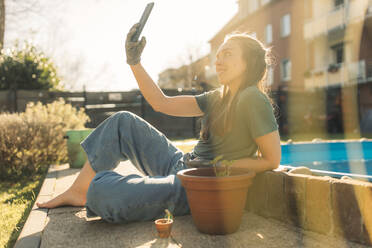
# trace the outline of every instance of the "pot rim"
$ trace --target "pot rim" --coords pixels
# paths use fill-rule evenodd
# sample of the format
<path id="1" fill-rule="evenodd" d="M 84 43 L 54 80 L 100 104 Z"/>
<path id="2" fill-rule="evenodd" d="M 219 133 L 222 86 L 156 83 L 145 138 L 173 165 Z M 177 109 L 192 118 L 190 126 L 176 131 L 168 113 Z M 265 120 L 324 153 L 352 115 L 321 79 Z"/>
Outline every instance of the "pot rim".
<path id="1" fill-rule="evenodd" d="M 161 219 L 157 219 L 153 222 L 157 225 L 168 225 L 173 223 L 173 219 L 169 219 L 169 220 L 166 218 L 159 218 Z M 159 222 L 162 221 L 164 220 L 168 221 L 165 223 Z"/>
<path id="2" fill-rule="evenodd" d="M 247 169 L 238 169 L 245 172 L 243 173 L 238 175 L 220 176 L 222 177 L 210 176 L 203 176 L 187 175 L 186 173 L 191 171 L 200 170 L 210 170 L 214 168 L 210 167 L 207 167 L 209 168 L 192 168 L 181 170 L 177 172 L 177 176 L 180 176 L 184 178 L 188 178 L 190 179 L 197 178 L 213 180 L 213 181 L 218 180 L 222 180 L 241 179 L 242 177 L 246 178 L 247 177 L 253 178 L 256 174 L 255 172 Z"/>

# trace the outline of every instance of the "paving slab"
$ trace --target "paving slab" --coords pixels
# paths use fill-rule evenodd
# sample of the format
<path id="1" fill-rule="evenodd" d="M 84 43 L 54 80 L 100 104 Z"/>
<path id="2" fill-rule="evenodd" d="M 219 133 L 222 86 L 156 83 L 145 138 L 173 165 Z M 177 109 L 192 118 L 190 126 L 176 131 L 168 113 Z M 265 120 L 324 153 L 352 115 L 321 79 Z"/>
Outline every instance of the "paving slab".
<path id="1" fill-rule="evenodd" d="M 294 247 L 333 247 L 337 248 L 350 247 L 360 248 L 368 247 L 355 243 L 346 241 L 341 239 L 307 231 L 273 219 L 259 216 L 249 212 L 245 212 L 240 228 L 236 233 L 228 235 L 209 235 L 198 232 L 190 216 L 176 216 L 172 230 L 172 237 L 167 239 L 158 238 L 153 222 L 141 222 L 126 224 L 111 224 L 99 219 L 86 219 L 86 209 L 81 207 L 63 207 L 49 210 L 39 209 L 34 206 L 17 242 L 15 248 L 28 247 L 32 248 L 47 247 L 147 247 L 157 248 L 189 247 L 195 248 L 204 247 Z M 43 186 L 43 194 L 39 194 L 37 200 L 53 197 L 67 189 L 71 185 L 78 174 L 79 169 L 71 169 L 67 166 L 53 167 L 49 170 L 48 177 Z M 130 163 L 126 162 L 119 165 L 116 171 L 122 174 L 140 174 Z M 55 178 L 53 183 L 53 174 Z"/>

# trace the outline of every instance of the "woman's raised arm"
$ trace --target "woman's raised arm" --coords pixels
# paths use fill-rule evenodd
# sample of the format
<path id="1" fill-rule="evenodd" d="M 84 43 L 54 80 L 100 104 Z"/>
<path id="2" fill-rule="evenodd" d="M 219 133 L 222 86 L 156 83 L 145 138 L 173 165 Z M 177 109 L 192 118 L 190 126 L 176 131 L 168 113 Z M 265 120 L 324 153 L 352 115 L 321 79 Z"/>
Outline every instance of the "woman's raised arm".
<path id="1" fill-rule="evenodd" d="M 143 67 L 140 62 L 142 52 L 146 44 L 146 40 L 143 36 L 140 41 L 132 41 L 131 37 L 135 34 L 136 30 L 139 26 L 139 24 L 135 24 L 128 33 L 125 45 L 126 48 L 127 62 L 129 64 L 141 91 L 143 95 L 155 111 L 161 112 L 168 115 L 184 117 L 202 116 L 203 114 L 198 105 L 194 96 L 178 96 L 170 97 L 166 96 L 150 77 Z"/>
<path id="2" fill-rule="evenodd" d="M 198 105 L 194 96 L 185 95 L 179 96 L 175 96 L 171 97 L 165 95 L 159 87 L 151 78 L 140 63 L 135 65 L 131 65 L 131 69 L 135 77 L 139 87 L 143 95 L 155 111 L 161 112 L 168 115 L 183 117 L 187 117 L 202 116 L 203 114 Z"/>

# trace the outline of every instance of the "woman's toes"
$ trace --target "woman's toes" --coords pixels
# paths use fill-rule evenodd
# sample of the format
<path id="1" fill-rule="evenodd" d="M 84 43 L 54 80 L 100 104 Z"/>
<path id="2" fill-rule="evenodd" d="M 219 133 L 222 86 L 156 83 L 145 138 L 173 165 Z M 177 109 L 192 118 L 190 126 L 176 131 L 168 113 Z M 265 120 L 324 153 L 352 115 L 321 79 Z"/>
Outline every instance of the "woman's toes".
<path id="1" fill-rule="evenodd" d="M 36 203 L 36 205 L 40 208 L 55 208 L 61 206 L 84 206 L 86 201 L 86 195 L 72 190 L 69 190 L 54 198 L 49 201 L 40 203 Z"/>

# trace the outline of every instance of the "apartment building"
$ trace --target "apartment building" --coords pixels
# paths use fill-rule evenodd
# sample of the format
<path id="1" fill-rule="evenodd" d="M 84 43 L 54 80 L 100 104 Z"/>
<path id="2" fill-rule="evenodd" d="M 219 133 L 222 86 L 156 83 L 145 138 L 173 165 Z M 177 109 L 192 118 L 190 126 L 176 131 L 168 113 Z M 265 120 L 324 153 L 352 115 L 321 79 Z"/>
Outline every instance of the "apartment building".
<path id="1" fill-rule="evenodd" d="M 276 66 L 269 68 L 268 79 L 267 83 L 274 91 L 280 88 L 285 90 L 290 86 L 294 90 L 303 90 L 303 74 L 305 70 L 305 64 L 302 59 L 305 46 L 303 34 L 303 26 L 304 4 L 302 0 L 237 0 L 239 6 L 238 11 L 234 17 L 209 41 L 211 50 L 209 55 L 189 65 L 205 82 L 212 87 L 217 87 L 218 85 L 214 63 L 217 50 L 222 43 L 226 35 L 235 31 L 248 32 L 262 41 L 268 47 L 273 47 L 274 55 L 276 62 Z M 162 87 L 169 87 L 174 88 L 177 86 L 189 87 L 188 83 L 181 80 L 186 78 L 187 71 L 186 67 L 181 67 L 176 69 L 168 69 L 159 74 L 159 79 L 158 84 Z M 291 21 L 296 18 L 295 24 Z M 295 65 L 292 61 L 296 61 Z M 297 82 L 292 84 L 289 82 Z"/>
<path id="2" fill-rule="evenodd" d="M 320 88 L 331 86 L 344 86 L 365 83 L 370 76 L 370 63 L 372 60 L 371 10 L 368 3 L 372 1 L 364 0 L 312 0 L 308 2 L 308 17 L 305 21 L 304 32 L 304 36 L 308 46 L 306 53 L 308 63 L 307 68 L 306 76 L 304 84 L 306 89 Z"/>
<path id="3" fill-rule="evenodd" d="M 214 64 L 217 50 L 228 34 L 237 31 L 248 33 L 262 41 L 266 47 L 271 47 L 273 52 L 274 66 L 269 67 L 267 84 L 275 95 L 275 100 L 280 112 L 278 119 L 281 133 L 286 134 L 298 132 L 328 132 L 332 133 L 355 132 L 359 131 L 372 133 L 372 0 L 237 0 L 238 10 L 235 16 L 210 39 L 210 53 L 207 58 L 203 58 L 203 65 L 199 64 L 199 75 L 204 74 L 203 81 L 214 87 L 218 86 L 217 78 Z"/>
<path id="4" fill-rule="evenodd" d="M 305 130 L 306 115 L 314 115 L 309 112 L 317 112 L 315 122 L 323 123 L 317 126 L 319 130 L 328 128 L 328 132 L 355 132 L 359 127 L 372 133 L 372 128 L 368 129 L 372 124 L 372 88 L 371 84 L 372 68 L 372 23 L 371 19 L 372 5 L 372 0 L 238 0 L 239 11 L 210 41 L 211 50 L 210 57 L 211 65 L 206 73 L 207 80 L 212 82 L 216 79 L 214 65 L 217 50 L 227 34 L 235 31 L 246 32 L 259 39 L 268 47 L 272 47 L 273 53 L 276 60 L 276 65 L 269 69 L 269 77 L 267 83 L 273 92 L 279 92 L 280 97 L 277 102 L 283 113 L 279 119 L 283 128 L 289 123 L 294 127 Z M 314 98 L 302 99 L 299 94 L 288 94 L 288 92 L 320 92 Z"/>
<path id="5" fill-rule="evenodd" d="M 272 92 L 280 92 L 274 97 L 277 107 L 277 116 L 281 134 L 287 134 L 291 133 L 290 127 L 295 127 L 300 130 L 303 129 L 299 124 L 302 120 L 304 110 L 300 108 L 293 111 L 289 109 L 289 106 L 300 106 L 291 104 L 288 92 L 304 92 L 303 76 L 306 69 L 306 63 L 304 59 L 304 53 L 306 46 L 303 34 L 305 9 L 305 2 L 301 0 L 238 0 L 238 11 L 234 17 L 209 41 L 211 50 L 210 55 L 211 65 L 206 73 L 207 82 L 213 82 L 217 79 L 214 65 L 216 53 L 218 48 L 223 42 L 227 34 L 237 31 L 247 33 L 257 38 L 267 47 L 272 47 L 272 56 L 275 62 L 268 70 L 268 77 L 266 83 L 271 89 Z"/>
<path id="6" fill-rule="evenodd" d="M 280 89 L 285 90 L 290 87 L 293 90 L 300 91 L 304 89 L 303 82 L 303 75 L 306 65 L 303 59 L 303 52 L 306 47 L 303 35 L 304 8 L 304 1 L 300 0 L 238 0 L 239 9 L 238 13 L 209 41 L 211 49 L 210 58 L 211 64 L 214 64 L 217 50 L 227 34 L 237 31 L 248 33 L 257 38 L 264 43 L 266 47 L 272 47 L 276 65 L 269 69 L 267 84 L 275 91 Z M 215 70 L 212 65 L 206 75 L 209 80 L 215 80 Z"/>

